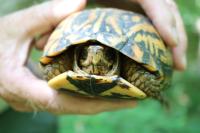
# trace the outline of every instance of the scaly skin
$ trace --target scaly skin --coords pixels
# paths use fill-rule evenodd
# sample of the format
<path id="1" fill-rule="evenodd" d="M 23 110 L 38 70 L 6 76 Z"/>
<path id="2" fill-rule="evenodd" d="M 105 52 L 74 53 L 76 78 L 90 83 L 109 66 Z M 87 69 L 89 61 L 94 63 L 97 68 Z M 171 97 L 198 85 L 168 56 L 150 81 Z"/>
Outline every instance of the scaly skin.
<path id="1" fill-rule="evenodd" d="M 146 69 L 136 62 L 132 60 L 127 57 L 123 56 L 122 72 L 121 76 L 132 84 L 140 89 L 144 92 L 150 97 L 154 98 L 158 100 L 163 104 L 167 106 L 169 106 L 166 104 L 168 104 L 162 96 L 161 94 L 161 90 L 163 90 L 169 83 L 170 82 L 165 79 L 158 78 L 155 74 L 148 71 Z"/>
<path id="2" fill-rule="evenodd" d="M 44 79 L 48 80 L 47 81 L 62 73 L 66 72 L 68 70 L 72 70 L 72 60 L 73 59 L 69 58 L 68 54 L 63 53 L 63 54 L 60 55 L 56 58 L 49 64 L 44 66 L 43 72 L 44 74 Z"/>

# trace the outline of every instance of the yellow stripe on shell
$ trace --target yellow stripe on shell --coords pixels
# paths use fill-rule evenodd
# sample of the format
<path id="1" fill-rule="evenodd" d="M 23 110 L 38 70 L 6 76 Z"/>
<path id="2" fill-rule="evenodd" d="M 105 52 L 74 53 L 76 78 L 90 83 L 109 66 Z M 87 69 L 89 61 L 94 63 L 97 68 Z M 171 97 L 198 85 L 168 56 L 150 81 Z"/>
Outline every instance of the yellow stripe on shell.
<path id="1" fill-rule="evenodd" d="M 172 57 L 170 51 L 171 50 L 167 51 L 166 51 L 165 55 L 167 56 L 161 56 L 160 59 L 161 61 L 171 66 L 172 66 L 173 62 L 172 61 Z"/>
<path id="2" fill-rule="evenodd" d="M 141 21 L 141 16 L 133 16 L 132 19 L 133 22 L 137 22 Z"/>
<path id="3" fill-rule="evenodd" d="M 103 13 L 105 12 L 101 13 L 100 17 L 99 17 L 93 27 L 93 32 L 96 33 L 98 32 L 101 26 L 103 19 L 104 21 L 105 13 Z"/>
<path id="4" fill-rule="evenodd" d="M 40 60 L 41 63 L 46 64 L 50 63 L 52 60 L 51 58 L 45 57 L 41 57 Z"/>
<path id="5" fill-rule="evenodd" d="M 97 39 L 97 40 L 103 44 L 106 44 L 107 46 L 115 48 L 117 44 L 124 42 L 125 43 L 127 39 L 125 36 L 113 36 L 111 33 L 110 36 L 106 36 L 103 34 L 98 34 Z"/>
<path id="6" fill-rule="evenodd" d="M 151 54 L 157 56 L 155 57 L 159 57 L 162 62 L 166 64 L 171 65 L 168 63 L 170 63 L 168 59 L 169 58 L 167 54 L 165 53 L 167 53 L 164 43 L 162 41 L 155 38 L 153 38 L 150 36 L 141 35 L 137 35 L 135 38 L 136 43 L 137 42 L 143 41 L 146 43 L 144 43 L 148 49 L 149 49 Z M 163 54 L 159 54 L 159 50 L 163 51 L 164 55 Z"/>
<path id="7" fill-rule="evenodd" d="M 136 59 L 137 58 L 140 62 L 142 62 L 142 58 L 144 53 L 137 45 L 133 45 L 132 47 L 132 51 L 134 51 L 134 55 Z"/>
<path id="8" fill-rule="evenodd" d="M 65 33 L 67 29 L 70 30 L 71 30 L 73 25 L 74 19 L 80 15 L 82 13 L 80 12 L 76 12 L 78 13 L 73 13 L 75 14 L 68 16 L 70 17 L 66 17 L 68 18 L 61 22 L 61 24 L 62 28 Z"/>
<path id="9" fill-rule="evenodd" d="M 73 26 L 73 21 L 75 17 L 76 17 L 81 13 L 79 12 L 77 13 L 76 13 L 70 16 L 66 19 L 62 21 L 59 25 L 54 31 L 51 35 L 47 44 L 47 46 L 45 46 L 45 51 L 49 51 L 47 52 L 52 56 L 53 56 L 56 48 L 59 44 L 60 46 L 59 42 L 60 44 L 60 39 L 63 35 L 63 33 L 67 31 L 64 30 L 69 29 L 71 29 L 72 24 Z M 61 52 L 59 52 L 57 53 L 55 53 L 56 56 L 59 53 Z"/>
<path id="10" fill-rule="evenodd" d="M 150 52 L 156 55 L 158 55 L 158 50 L 161 49 L 165 51 L 166 51 L 165 46 L 164 48 L 164 43 L 161 41 L 155 38 L 153 38 L 150 36 L 148 36 L 139 34 L 135 37 L 135 41 L 137 42 L 141 42 L 142 41 L 146 43 L 144 44 L 148 45 L 145 47 L 149 48 Z"/>
<path id="11" fill-rule="evenodd" d="M 95 12 L 91 12 L 93 13 L 90 13 L 89 17 L 86 21 L 82 22 L 82 24 L 77 26 L 78 29 L 81 30 L 85 30 L 91 28 L 92 25 L 89 24 L 95 20 L 97 16 L 96 16 Z M 85 42 L 89 40 L 91 39 L 88 37 L 84 38 L 83 36 L 80 40 L 77 40 L 78 37 L 80 37 L 80 35 L 71 34 L 68 36 L 66 36 L 67 41 L 68 40 L 73 44 L 81 44 L 79 43 Z"/>
<path id="12" fill-rule="evenodd" d="M 52 46 L 55 47 L 59 44 L 59 38 L 52 35 L 51 36 L 48 41 L 46 46 L 45 47 L 44 51 L 48 51 L 49 54 L 50 52 L 50 51 L 52 48 Z M 63 33 L 57 33 L 61 35 Z"/>
<path id="13" fill-rule="evenodd" d="M 47 51 L 49 52 L 47 53 L 50 53 L 49 49 L 53 49 L 50 47 L 54 46 L 54 47 L 58 45 L 61 37 L 62 37 L 64 29 L 63 26 L 64 28 L 65 24 L 64 22 L 61 22 L 59 25 L 54 31 L 49 38 L 48 41 L 47 45 L 46 45 L 44 50 Z"/>
<path id="14" fill-rule="evenodd" d="M 86 37 L 84 38 L 83 36 L 83 38 L 75 40 L 70 40 L 71 45 L 76 45 L 85 43 L 90 40 L 90 37 Z"/>
<path id="15" fill-rule="evenodd" d="M 86 25 L 87 27 L 90 23 L 94 22 L 97 17 L 95 13 L 96 12 L 91 12 L 89 15 L 88 19 L 84 22 L 82 22 L 82 24 L 78 26 L 80 28 L 78 29 L 86 28 Z M 92 26 L 91 24 L 90 26 Z"/>
<path id="16" fill-rule="evenodd" d="M 153 42 L 151 43 L 150 44 L 151 45 L 155 45 L 156 50 L 157 48 L 162 50 L 165 51 L 166 51 L 164 43 L 162 40 L 158 40 L 157 38 L 152 38 L 154 37 L 139 34 L 135 37 L 137 38 L 134 38 L 136 42 L 139 41 L 137 42 L 143 41 L 147 43 L 144 44 L 149 44 L 148 42 Z M 130 32 L 128 32 L 128 36 L 132 36 L 131 35 L 136 33 L 141 30 L 145 31 L 146 32 L 153 33 L 157 34 L 158 37 L 159 35 L 155 29 L 154 27 L 149 24 L 145 23 L 146 24 L 140 24 L 133 26 L 130 30 Z"/>
<path id="17" fill-rule="evenodd" d="M 119 82 L 122 83 L 128 87 L 129 88 L 123 88 L 123 86 L 117 85 L 114 87 L 100 94 L 102 96 L 112 96 L 113 93 L 122 95 L 126 95 L 132 97 L 143 99 L 146 97 L 146 94 L 139 89 L 128 82 L 122 78 L 120 78 Z"/>
<path id="18" fill-rule="evenodd" d="M 150 51 L 150 53 L 158 57 L 160 56 L 161 60 L 162 58 L 163 63 L 170 65 L 170 63 L 168 55 L 166 55 L 167 50 L 166 49 L 165 45 L 163 41 L 156 38 L 154 38 L 149 35 L 141 34 L 137 34 L 135 38 L 134 37 L 135 42 L 139 42 L 143 41 L 146 46 Z M 138 31 L 142 30 L 146 32 L 153 33 L 157 34 L 159 37 L 159 35 L 156 31 L 154 27 L 148 24 L 139 24 L 130 29 L 130 32 L 128 34 L 129 36 L 133 34 L 133 33 L 137 33 Z M 163 51 L 164 55 L 159 55 L 159 50 Z"/>
<path id="19" fill-rule="evenodd" d="M 78 37 L 79 39 L 79 35 L 75 34 L 71 34 L 67 36 L 66 35 L 65 39 L 71 41 L 69 42 L 73 42 L 77 40 Z"/>
<path id="20" fill-rule="evenodd" d="M 85 92 L 79 90 L 81 89 L 79 89 L 68 81 L 69 80 L 66 80 L 69 75 L 70 77 L 71 73 L 70 71 L 67 72 L 63 73 L 59 75 L 48 81 L 48 85 L 52 88 L 57 90 L 62 89 L 66 89 L 71 91 L 81 93 L 79 94 L 89 95 Z"/>
<path id="21" fill-rule="evenodd" d="M 137 24 L 136 24 L 130 28 L 128 34 L 127 32 L 128 36 L 130 36 L 134 33 L 136 33 L 136 32 L 141 30 L 148 31 L 148 32 L 158 34 L 154 27 L 150 24 L 145 22 Z"/>
<path id="22" fill-rule="evenodd" d="M 142 91 L 136 87 L 131 84 L 127 81 L 121 78 L 115 78 L 118 76 L 103 76 L 91 75 L 91 77 L 96 79 L 98 82 L 97 84 L 105 83 L 109 83 L 116 82 L 112 80 L 117 80 L 117 85 L 114 87 L 100 94 L 100 96 L 112 96 L 112 93 L 115 93 L 123 95 L 128 95 L 128 96 L 142 99 L 146 97 L 146 94 Z M 72 84 L 67 80 L 67 77 L 69 77 L 73 79 L 78 81 L 83 80 L 85 80 L 89 78 L 85 76 L 77 73 L 71 72 L 73 71 L 68 71 L 55 77 L 48 82 L 48 85 L 53 88 L 56 89 L 65 89 L 82 94 L 86 95 L 90 95 L 85 92 L 82 91 L 78 88 Z M 125 88 L 122 87 L 125 86 Z"/>
<path id="23" fill-rule="evenodd" d="M 114 29 L 115 31 L 118 35 L 122 35 L 123 34 L 120 26 L 119 26 L 116 18 L 112 16 L 110 16 L 106 19 L 106 23 L 111 25 L 113 27 L 113 31 Z"/>
<path id="24" fill-rule="evenodd" d="M 151 55 L 149 60 L 149 64 L 151 64 L 151 65 L 142 65 L 145 66 L 145 68 L 147 68 L 149 71 L 155 71 L 159 69 L 157 67 L 153 58 L 152 57 Z M 159 72 L 160 72 L 160 71 Z M 161 73 L 160 73 L 161 74 Z"/>

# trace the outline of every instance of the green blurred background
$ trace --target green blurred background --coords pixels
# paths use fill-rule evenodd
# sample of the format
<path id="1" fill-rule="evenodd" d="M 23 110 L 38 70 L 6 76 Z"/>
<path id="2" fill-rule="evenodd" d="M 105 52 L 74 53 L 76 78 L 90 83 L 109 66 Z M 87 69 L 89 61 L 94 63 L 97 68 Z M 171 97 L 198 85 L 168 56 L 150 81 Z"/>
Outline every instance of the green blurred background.
<path id="1" fill-rule="evenodd" d="M 140 102 L 136 108 L 112 112 L 108 112 L 90 116 L 76 115 L 55 116 L 47 113 L 22 113 L 16 112 L 11 109 L 2 101 L 0 101 L 0 133 L 54 133 L 104 133 L 131 133 L 135 132 L 148 133 L 183 133 L 200 133 L 200 67 L 197 61 L 198 39 L 198 35 L 195 26 L 195 22 L 200 15 L 200 0 L 176 0 L 185 24 L 189 40 L 188 51 L 188 67 L 186 71 L 182 73 L 178 72 L 175 72 L 173 79 L 172 87 L 166 92 L 171 102 L 172 106 L 170 110 L 166 111 L 156 102 L 152 100 L 147 100 Z M 0 16 L 41 2 L 45 0 L 8 0 L 10 1 L 0 0 Z M 34 50 L 32 56 L 35 61 L 38 61 L 40 53 Z M 94 7 L 93 3 L 91 1 L 90 6 Z"/>

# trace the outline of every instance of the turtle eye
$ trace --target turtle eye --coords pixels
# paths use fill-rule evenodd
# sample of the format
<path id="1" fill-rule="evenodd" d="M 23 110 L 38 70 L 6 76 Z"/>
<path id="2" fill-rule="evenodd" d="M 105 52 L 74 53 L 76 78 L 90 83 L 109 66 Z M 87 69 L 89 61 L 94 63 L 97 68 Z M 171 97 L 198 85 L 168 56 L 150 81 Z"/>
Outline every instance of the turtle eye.
<path id="1" fill-rule="evenodd" d="M 107 59 L 112 61 L 115 57 L 115 53 L 114 50 L 110 48 L 106 48 L 105 50 L 105 54 L 107 58 Z"/>
<path id="2" fill-rule="evenodd" d="M 82 47 L 80 51 L 80 58 L 82 59 L 86 59 L 88 54 L 88 47 Z"/>

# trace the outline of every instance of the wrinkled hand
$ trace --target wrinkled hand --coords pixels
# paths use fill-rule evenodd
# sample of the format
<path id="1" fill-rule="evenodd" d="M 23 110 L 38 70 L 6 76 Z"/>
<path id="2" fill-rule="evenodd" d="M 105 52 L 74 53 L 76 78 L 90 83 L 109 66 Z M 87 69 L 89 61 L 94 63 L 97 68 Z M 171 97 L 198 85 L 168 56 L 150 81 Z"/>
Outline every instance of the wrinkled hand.
<path id="1" fill-rule="evenodd" d="M 162 37 L 167 44 L 168 45 L 171 47 L 173 55 L 174 67 L 178 70 L 184 70 L 186 67 L 186 56 L 187 42 L 187 38 L 182 20 L 175 2 L 172 0 L 131 0 L 131 1 L 139 3 L 142 7 L 146 13 L 152 21 Z"/>
<path id="2" fill-rule="evenodd" d="M 97 99 L 93 99 L 80 97 L 75 97 L 60 93 L 48 87 L 47 82 L 37 79 L 25 66 L 26 60 L 27 60 L 32 41 L 36 36 L 41 35 L 43 36 L 36 42 L 36 47 L 41 48 L 43 47 L 49 35 L 52 30 L 63 18 L 76 11 L 78 11 L 84 8 L 86 1 L 84 0 L 54 0 L 56 1 L 51 1 L 14 13 L 4 17 L 0 18 L 0 38 L 1 42 L 0 47 L 0 91 L 0 97 L 6 101 L 15 109 L 19 111 L 47 111 L 60 114 L 62 113 L 81 114 L 90 114 L 122 108 L 134 106 L 136 104 L 132 101 L 110 101 Z"/>

